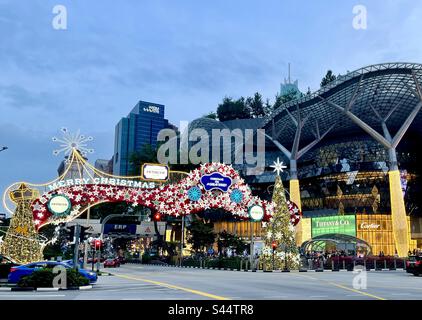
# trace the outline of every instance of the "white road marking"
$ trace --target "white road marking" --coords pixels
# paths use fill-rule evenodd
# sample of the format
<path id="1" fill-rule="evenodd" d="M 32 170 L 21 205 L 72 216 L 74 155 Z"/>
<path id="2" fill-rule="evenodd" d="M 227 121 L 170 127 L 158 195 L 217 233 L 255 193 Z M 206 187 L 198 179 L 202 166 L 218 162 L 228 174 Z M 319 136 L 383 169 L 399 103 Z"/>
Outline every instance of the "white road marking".
<path id="1" fill-rule="evenodd" d="M 65 295 L 54 295 L 36 294 L 22 294 L 20 295 L 16 294 L 13 294 L 9 295 L 2 295 L 2 298 L 15 297 L 23 298 L 24 297 L 57 297 L 65 297 Z"/>

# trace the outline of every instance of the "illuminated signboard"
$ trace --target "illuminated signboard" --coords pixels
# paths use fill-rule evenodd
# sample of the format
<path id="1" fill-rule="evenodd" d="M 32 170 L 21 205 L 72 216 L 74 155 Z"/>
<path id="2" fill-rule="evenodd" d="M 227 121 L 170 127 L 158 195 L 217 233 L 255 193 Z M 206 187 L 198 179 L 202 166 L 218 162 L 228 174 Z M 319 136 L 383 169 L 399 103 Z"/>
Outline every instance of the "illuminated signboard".
<path id="1" fill-rule="evenodd" d="M 48 208 L 50 212 L 56 216 L 66 216 L 69 212 L 71 208 L 71 203 L 68 197 L 63 195 L 55 195 L 49 200 L 48 204 Z"/>
<path id="2" fill-rule="evenodd" d="M 356 220 L 355 215 L 346 215 L 344 216 L 334 216 L 313 218 L 311 223 L 312 227 L 312 237 L 313 237 L 325 234 L 344 234 L 354 236 L 356 236 Z"/>
<path id="3" fill-rule="evenodd" d="M 117 233 L 121 233 L 136 234 L 136 230 L 137 226 L 136 224 L 105 224 L 104 227 L 104 234 Z"/>
<path id="4" fill-rule="evenodd" d="M 154 106 L 150 105 L 151 106 L 145 107 L 144 106 L 143 111 L 146 112 L 159 114 L 160 110 L 158 106 Z"/>
<path id="5" fill-rule="evenodd" d="M 168 179 L 169 175 L 169 170 L 168 166 L 159 164 L 152 164 L 145 163 L 142 167 L 142 175 L 143 179 L 147 180 L 160 181 L 165 181 Z"/>
<path id="6" fill-rule="evenodd" d="M 231 178 L 223 175 L 217 172 L 214 172 L 214 173 L 207 175 L 202 176 L 200 181 L 201 183 L 204 187 L 206 191 L 209 191 L 214 189 L 218 189 L 224 192 L 227 192 L 229 188 L 232 184 L 232 182 Z"/>
<path id="7" fill-rule="evenodd" d="M 253 205 L 255 206 L 250 207 L 248 211 L 249 211 L 249 215 L 252 220 L 255 221 L 260 221 L 263 219 L 264 215 L 264 211 L 262 207 L 258 205 Z"/>

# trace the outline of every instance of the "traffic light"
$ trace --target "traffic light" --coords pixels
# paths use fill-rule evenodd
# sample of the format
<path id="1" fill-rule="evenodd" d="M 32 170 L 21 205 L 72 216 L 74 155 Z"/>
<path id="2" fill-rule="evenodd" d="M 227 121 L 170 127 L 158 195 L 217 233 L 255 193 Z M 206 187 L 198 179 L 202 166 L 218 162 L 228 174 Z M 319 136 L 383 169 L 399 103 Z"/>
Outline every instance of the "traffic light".
<path id="1" fill-rule="evenodd" d="M 156 212 L 153 216 L 153 220 L 156 221 L 161 221 L 161 214 L 158 212 Z"/>
<path id="2" fill-rule="evenodd" d="M 276 241 L 272 241 L 272 247 L 273 251 L 275 251 L 277 247 L 277 242 Z"/>
<path id="3" fill-rule="evenodd" d="M 66 237 L 67 240 L 71 242 L 74 242 L 75 232 L 75 225 L 74 225 L 72 226 L 71 226 L 67 228 L 66 229 L 68 233 Z"/>
<path id="4" fill-rule="evenodd" d="M 82 242 L 88 238 L 89 237 L 89 233 L 88 235 L 87 231 L 89 229 L 91 228 L 89 227 L 80 226 L 80 242 Z"/>
<path id="5" fill-rule="evenodd" d="M 102 246 L 102 241 L 100 239 L 96 239 L 95 241 L 94 239 L 94 246 L 95 250 L 100 250 Z"/>

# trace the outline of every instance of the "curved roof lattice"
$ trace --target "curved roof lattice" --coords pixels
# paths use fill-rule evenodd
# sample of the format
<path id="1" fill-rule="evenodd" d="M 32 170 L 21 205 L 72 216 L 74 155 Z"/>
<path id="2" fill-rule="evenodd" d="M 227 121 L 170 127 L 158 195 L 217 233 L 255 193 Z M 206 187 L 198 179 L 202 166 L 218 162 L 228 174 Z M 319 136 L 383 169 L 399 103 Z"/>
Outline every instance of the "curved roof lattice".
<path id="1" fill-rule="evenodd" d="M 332 137 L 364 133 L 362 129 L 354 123 L 338 108 L 330 104 L 331 103 L 347 108 L 349 104 L 352 113 L 378 132 L 382 134 L 380 118 L 387 118 L 386 123 L 392 135 L 395 135 L 407 118 L 421 101 L 422 95 L 421 89 L 422 85 L 422 64 L 410 63 L 387 63 L 368 66 L 339 77 L 331 83 L 317 91 L 300 99 L 288 102 L 273 112 L 273 114 L 265 118 L 263 126 L 268 134 L 287 147 L 292 145 L 296 131 L 295 119 L 301 119 L 305 121 L 301 134 L 300 143 L 304 145 L 314 140 L 319 133 L 323 133 L 332 128 L 327 136 Z M 420 123 L 422 115 L 419 111 L 410 128 L 422 133 Z"/>

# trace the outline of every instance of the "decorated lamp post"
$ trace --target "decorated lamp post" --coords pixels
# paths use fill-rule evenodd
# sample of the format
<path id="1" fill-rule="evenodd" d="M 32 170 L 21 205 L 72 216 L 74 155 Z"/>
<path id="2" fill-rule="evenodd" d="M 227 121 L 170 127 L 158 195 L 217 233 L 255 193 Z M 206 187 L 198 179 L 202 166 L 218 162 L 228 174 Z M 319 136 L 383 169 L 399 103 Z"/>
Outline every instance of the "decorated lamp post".
<path id="1" fill-rule="evenodd" d="M 251 269 L 253 270 L 255 260 L 254 251 L 254 239 L 253 226 L 253 222 L 262 221 L 262 220 L 264 216 L 264 210 L 261 206 L 257 205 L 255 205 L 250 207 L 248 211 L 250 220 L 251 232 L 250 255 L 250 259 Z"/>

